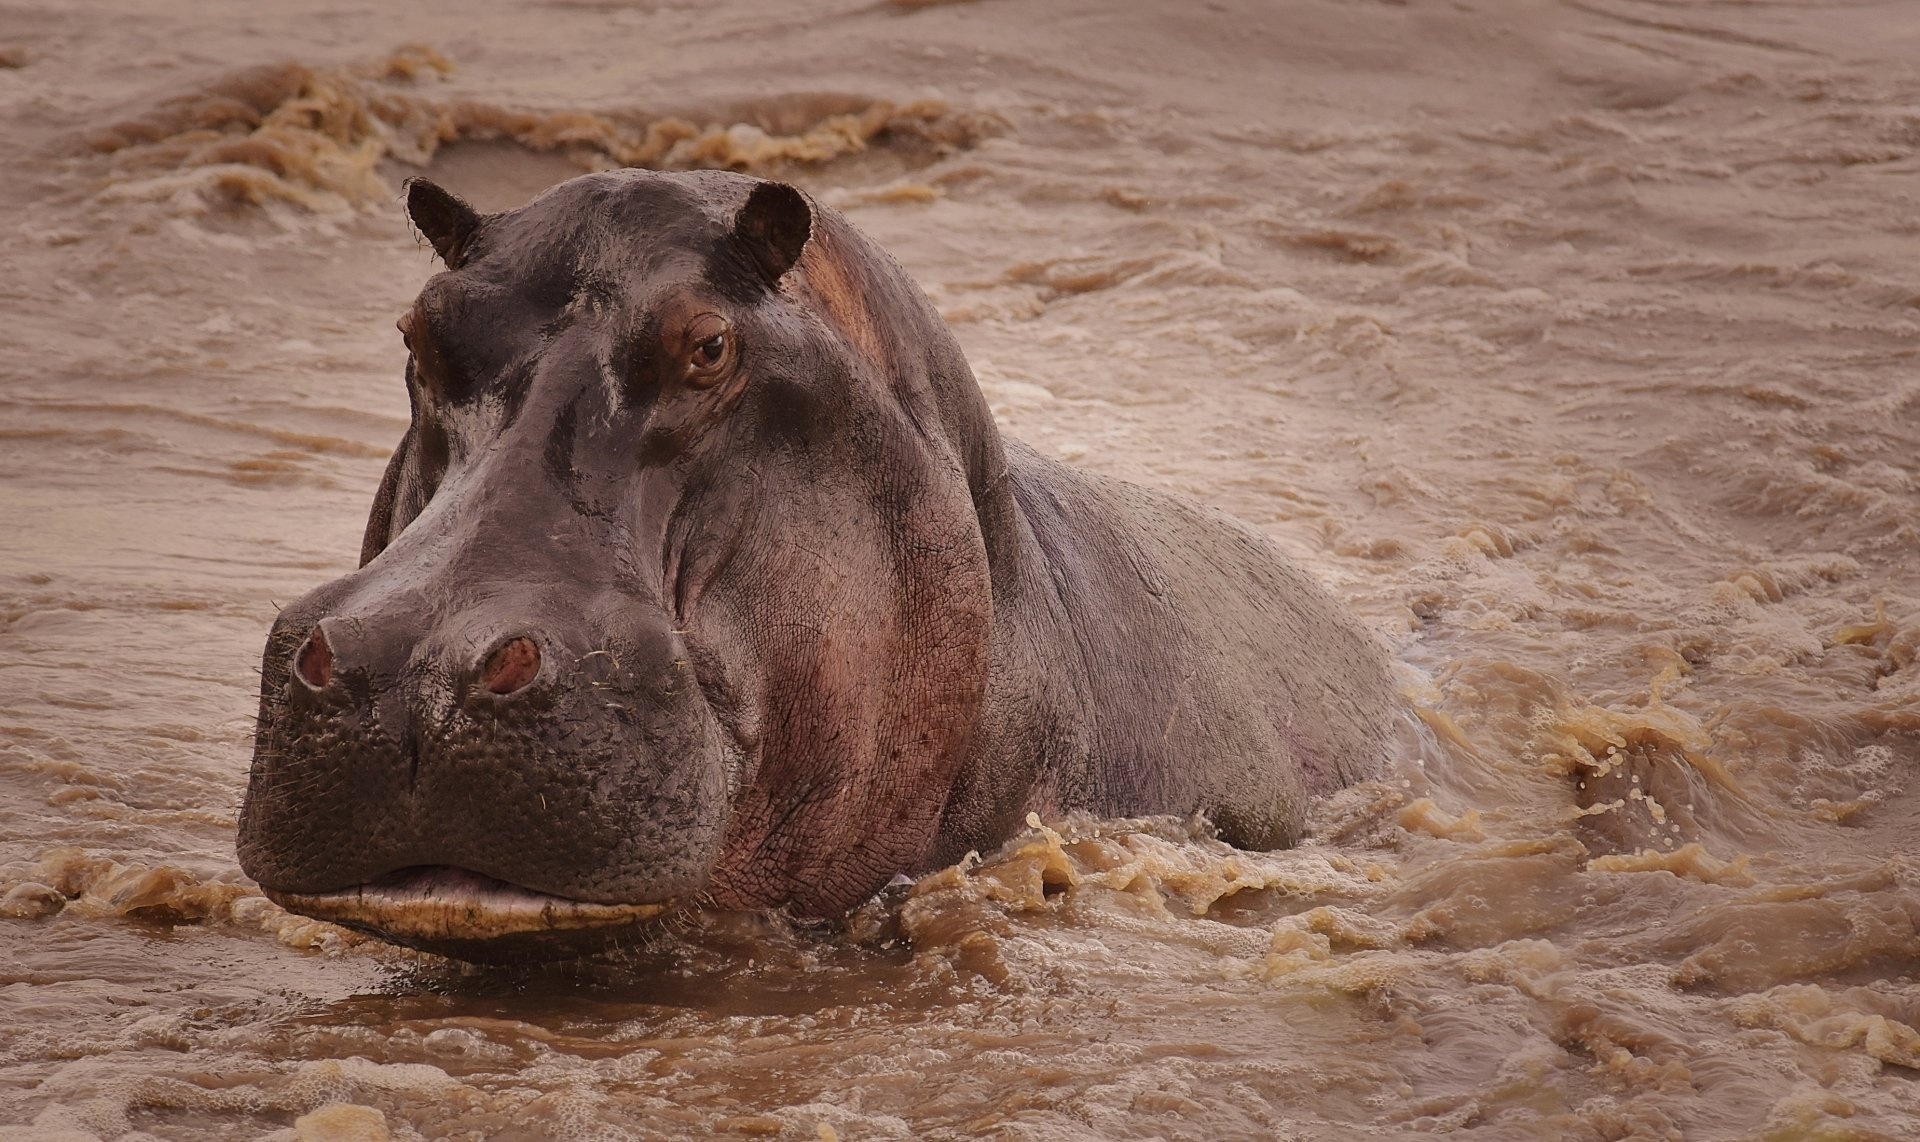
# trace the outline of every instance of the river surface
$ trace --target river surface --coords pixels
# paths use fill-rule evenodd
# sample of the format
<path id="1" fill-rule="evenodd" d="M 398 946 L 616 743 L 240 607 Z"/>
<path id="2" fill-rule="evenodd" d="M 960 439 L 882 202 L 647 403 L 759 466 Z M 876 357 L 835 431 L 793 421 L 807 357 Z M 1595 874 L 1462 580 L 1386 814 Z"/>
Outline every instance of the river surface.
<path id="1" fill-rule="evenodd" d="M 778 1138 L 1897 1139 L 1920 1137 L 1920 465 L 1920 7 L 1907 0 L 1211 0 L 1207 3 L 566 0 L 424 4 L 14 0 L 0 9 L 0 975 L 0 1139 Z M 397 208 L 399 179 L 422 169 L 492 209 L 584 169 L 725 164 L 791 179 L 844 210 L 904 263 L 949 318 L 1003 427 L 1073 464 L 1195 497 L 1252 521 L 1330 585 L 1390 643 L 1432 747 L 1319 807 L 1310 842 L 1288 853 L 1241 854 L 1173 821 L 1057 820 L 817 931 L 755 916 L 694 916 L 645 950 L 562 970 L 482 971 L 389 949 L 271 907 L 234 863 L 259 651 L 275 605 L 349 569 L 382 463 L 406 424 L 396 317 L 435 267 Z"/>

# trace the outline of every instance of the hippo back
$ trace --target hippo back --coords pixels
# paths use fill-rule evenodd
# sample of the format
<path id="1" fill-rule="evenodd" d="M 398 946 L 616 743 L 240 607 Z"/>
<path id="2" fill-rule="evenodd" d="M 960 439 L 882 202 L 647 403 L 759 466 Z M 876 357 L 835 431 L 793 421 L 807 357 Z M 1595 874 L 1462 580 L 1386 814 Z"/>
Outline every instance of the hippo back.
<path id="1" fill-rule="evenodd" d="M 1102 814 L 1206 813 L 1230 842 L 1246 848 L 1291 845 L 1301 833 L 1308 800 L 1382 772 L 1398 703 L 1382 646 L 1335 598 L 1258 533 L 1223 513 L 1129 483 L 1078 472 L 1007 439 L 1014 494 L 1043 581 L 1001 608 L 1026 615 L 1018 621 L 1054 631 L 1041 669 L 1058 704 L 1032 800 L 1041 811 L 1084 810 Z"/>

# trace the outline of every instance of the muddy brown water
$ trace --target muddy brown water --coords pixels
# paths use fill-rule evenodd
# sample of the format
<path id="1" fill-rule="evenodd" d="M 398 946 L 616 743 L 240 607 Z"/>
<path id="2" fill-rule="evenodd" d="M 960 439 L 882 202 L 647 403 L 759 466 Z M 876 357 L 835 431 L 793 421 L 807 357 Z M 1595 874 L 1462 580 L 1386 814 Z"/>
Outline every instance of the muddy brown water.
<path id="1" fill-rule="evenodd" d="M 476 3 L 450 9 L 107 0 L 0 10 L 0 832 L 0 1139 L 226 1138 L 1017 1137 L 1907 1138 L 1920 1136 L 1919 608 L 1915 443 L 1920 440 L 1920 12 L 1904 0 L 1065 3 Z M 1428 747 L 1319 809 L 1312 843 L 1278 854 L 1227 851 L 1178 822 L 1048 821 L 982 861 L 934 873 L 828 932 L 752 916 L 702 916 L 602 964 L 486 973 L 386 949 L 273 909 L 239 873 L 232 854 L 260 642 L 274 604 L 348 568 L 383 460 L 405 424 L 395 317 L 433 268 L 394 204 L 398 179 L 423 167 L 487 206 L 506 206 L 575 171 L 623 163 L 737 166 L 790 178 L 845 210 L 898 256 L 947 313 L 1003 426 L 1075 464 L 1197 497 L 1251 520 L 1329 583 L 1393 645 Z"/>

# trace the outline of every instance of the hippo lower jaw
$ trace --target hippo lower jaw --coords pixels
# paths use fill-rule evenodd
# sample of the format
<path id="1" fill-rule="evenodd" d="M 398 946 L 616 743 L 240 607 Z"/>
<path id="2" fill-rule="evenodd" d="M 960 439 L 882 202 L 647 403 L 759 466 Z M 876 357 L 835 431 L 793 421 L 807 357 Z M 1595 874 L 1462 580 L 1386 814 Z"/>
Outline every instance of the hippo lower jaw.
<path id="1" fill-rule="evenodd" d="M 472 954 L 478 947 L 503 954 L 532 945 L 558 944 L 585 947 L 630 930 L 669 911 L 674 903 L 596 904 L 538 892 L 463 869 L 435 866 L 400 870 L 375 881 L 325 893 L 293 893 L 262 887 L 267 898 L 289 911 L 361 931 L 398 944 L 465 958 L 494 958 Z"/>

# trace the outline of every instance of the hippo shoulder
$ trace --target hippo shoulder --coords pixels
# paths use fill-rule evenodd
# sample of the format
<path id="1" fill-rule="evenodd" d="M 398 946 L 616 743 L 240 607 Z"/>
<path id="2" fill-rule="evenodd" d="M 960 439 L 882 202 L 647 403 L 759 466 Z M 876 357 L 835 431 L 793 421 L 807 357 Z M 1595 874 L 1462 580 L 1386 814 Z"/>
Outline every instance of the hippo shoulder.
<path id="1" fill-rule="evenodd" d="M 1063 667 L 1087 697 L 1084 776 L 1063 779 L 1061 799 L 1098 812 L 1206 812 L 1230 841 L 1244 847 L 1277 847 L 1297 840 L 1307 800 L 1382 772 L 1398 705 L 1384 647 L 1330 592 L 1247 525 L 1213 509 L 1131 483 L 1076 471 L 1009 440 L 1009 463 L 1020 503 L 1073 634 Z"/>

